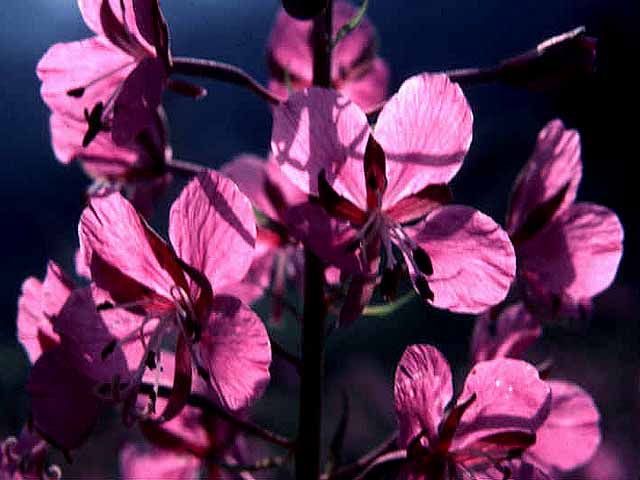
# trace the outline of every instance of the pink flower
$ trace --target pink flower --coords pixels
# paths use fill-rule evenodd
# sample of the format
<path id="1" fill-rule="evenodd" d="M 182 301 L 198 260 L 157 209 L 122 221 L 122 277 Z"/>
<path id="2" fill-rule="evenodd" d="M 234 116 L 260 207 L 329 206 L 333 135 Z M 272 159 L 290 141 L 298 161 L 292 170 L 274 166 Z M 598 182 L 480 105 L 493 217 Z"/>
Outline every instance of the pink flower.
<path id="1" fill-rule="evenodd" d="M 110 341 L 100 345 L 102 357 L 109 356 L 116 347 L 125 347 L 131 340 L 145 351 L 137 365 L 132 384 L 138 384 L 150 358 L 157 356 L 163 339 L 172 332 L 177 333 L 175 388 L 163 418 L 169 419 L 180 411 L 190 390 L 192 365 L 209 384 L 218 401 L 227 408 L 235 410 L 245 407 L 263 392 L 268 382 L 271 351 L 266 330 L 256 314 L 236 298 L 222 294 L 225 287 L 242 279 L 251 265 L 256 234 L 254 217 L 248 200 L 231 181 L 211 171 L 200 175 L 189 183 L 172 206 L 169 223 L 169 235 L 172 245 L 167 244 L 154 232 L 123 197 L 117 194 L 92 199 L 80 220 L 79 233 L 84 263 L 90 266 L 92 280 L 109 294 L 115 305 L 107 305 L 103 308 L 127 309 L 139 316 L 129 329 L 122 328 Z M 85 349 L 99 346 L 85 343 Z"/>
<path id="2" fill-rule="evenodd" d="M 121 146 L 128 146 L 138 134 L 154 121 L 167 79 L 170 60 L 167 29 L 157 0 L 77 0 L 85 23 L 97 35 L 81 41 L 55 44 L 46 53 L 38 64 L 37 73 L 42 82 L 41 94 L 45 102 L 54 113 L 63 117 L 65 123 L 75 129 L 75 123 L 85 123 L 86 130 L 81 145 L 86 148 L 102 131 L 110 131 L 114 142 Z"/>
<path id="3" fill-rule="evenodd" d="M 529 471 L 539 470 L 553 478 L 559 478 L 562 473 L 574 470 L 586 464 L 595 454 L 601 439 L 599 424 L 600 415 L 591 396 L 577 385 L 566 381 L 551 380 L 547 382 L 551 390 L 551 408 L 548 416 L 537 430 L 535 443 L 523 453 L 519 474 L 515 473 L 513 478 L 526 480 Z M 481 316 L 477 320 L 472 343 L 472 351 L 475 362 L 509 356 L 517 358 L 542 334 L 540 325 L 522 304 L 518 303 L 507 308 L 492 319 L 490 312 Z"/>
<path id="4" fill-rule="evenodd" d="M 515 247 L 519 266 L 519 278 L 523 284 L 528 306 L 541 308 L 552 314 L 583 310 L 593 297 L 608 287 L 614 279 L 622 254 L 623 229 L 617 216 L 611 210 L 599 205 L 575 201 L 576 195 L 582 172 L 579 134 L 574 130 L 566 130 L 560 120 L 554 120 L 544 127 L 539 136 L 534 152 L 516 180 L 506 221 L 506 226 Z"/>
<path id="5" fill-rule="evenodd" d="M 376 53 L 376 34 L 373 25 L 365 18 L 356 29 L 338 43 L 332 52 L 332 86 L 349 97 L 363 109 L 367 110 L 383 101 L 386 95 L 389 74 L 387 65 Z M 313 52 L 312 48 L 313 22 L 296 20 L 280 10 L 277 16 L 269 41 L 268 60 L 271 76 L 269 88 L 285 99 L 288 95 L 287 81 L 295 91 L 312 85 L 313 69 Z M 333 13 L 333 35 L 358 12 L 353 6 L 345 2 L 335 2 Z"/>
<path id="6" fill-rule="evenodd" d="M 489 217 L 472 208 L 458 205 L 446 206 L 452 197 L 447 184 L 458 171 L 471 142 L 472 114 L 460 88 L 443 75 L 422 74 L 409 79 L 385 105 L 372 132 L 363 111 L 346 97 L 334 91 L 312 88 L 295 94 L 275 109 L 272 139 L 272 151 L 282 170 L 297 187 L 317 198 L 289 213 L 289 223 L 296 226 L 296 234 L 322 258 L 345 271 L 365 278 L 375 276 L 382 250 L 384 256 L 383 268 L 386 273 L 394 272 L 399 264 L 395 249 L 402 253 L 416 288 L 423 298 L 438 307 L 458 312 L 478 313 L 499 302 L 504 298 L 515 275 L 515 257 L 507 234 Z"/>
<path id="7" fill-rule="evenodd" d="M 59 339 L 53 328 L 52 321 L 60 312 L 74 287 L 73 283 L 55 262 L 50 261 L 47 266 L 46 276 L 43 282 L 33 277 L 27 278 L 22 285 L 22 293 L 18 300 L 17 333 L 18 339 L 25 349 L 32 364 L 39 358 L 42 353 L 58 345 Z"/>
<path id="8" fill-rule="evenodd" d="M 509 465 L 536 442 L 536 432 L 548 415 L 551 401 L 550 387 L 540 379 L 535 368 L 523 361 L 510 359 L 498 359 L 476 364 L 468 375 L 462 392 L 453 407 L 447 408 L 453 397 L 451 372 L 447 361 L 436 348 L 426 345 L 413 345 L 405 351 L 396 372 L 395 385 L 395 404 L 399 425 L 398 446 L 407 449 L 408 463 L 403 472 L 403 478 L 410 480 L 446 480 L 468 475 L 473 478 L 486 478 L 478 475 L 495 470 L 505 473 L 509 471 Z"/>

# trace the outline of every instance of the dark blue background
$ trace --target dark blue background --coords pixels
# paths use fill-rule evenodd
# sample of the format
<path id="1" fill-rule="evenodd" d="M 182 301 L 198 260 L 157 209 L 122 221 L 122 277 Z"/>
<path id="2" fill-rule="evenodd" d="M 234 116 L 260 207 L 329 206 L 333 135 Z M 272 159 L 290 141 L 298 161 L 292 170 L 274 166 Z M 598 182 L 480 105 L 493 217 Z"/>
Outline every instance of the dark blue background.
<path id="1" fill-rule="evenodd" d="M 391 91 L 411 74 L 431 70 L 489 64 L 532 47 L 546 37 L 586 24 L 589 34 L 599 38 L 597 73 L 593 79 L 547 95 L 497 86 L 480 86 L 466 89 L 475 117 L 473 146 L 453 186 L 458 201 L 479 207 L 499 220 L 504 216 L 509 186 L 530 152 L 539 129 L 556 115 L 580 130 L 583 142 L 584 175 L 579 198 L 608 205 L 619 214 L 625 227 L 625 254 L 615 285 L 597 300 L 593 322 L 578 334 L 549 334 L 548 343 L 533 354 L 540 358 L 553 354 L 558 376 L 578 381 L 593 393 L 605 417 L 605 438 L 619 447 L 623 460 L 633 467 L 638 466 L 632 450 L 640 440 L 638 330 L 637 180 L 632 168 L 638 160 L 638 86 L 632 70 L 640 57 L 637 25 L 640 18 L 638 2 L 617 0 L 524 0 L 370 1 L 369 16 L 379 30 L 381 53 L 391 67 Z M 38 94 L 35 65 L 48 46 L 56 42 L 77 40 L 89 35 L 73 0 L 29 0 L 5 3 L 0 11 L 0 124 L 2 128 L 0 171 L 0 251 L 3 257 L 0 278 L 0 437 L 17 432 L 29 411 L 23 390 L 29 364 L 15 340 L 15 313 L 21 282 L 31 274 L 42 278 L 49 257 L 69 268 L 76 245 L 76 227 L 88 181 L 77 167 L 59 166 L 50 149 L 47 111 Z M 437 344 L 455 364 L 463 366 L 471 323 L 414 305 L 390 319 L 360 320 L 354 328 L 336 335 L 330 342 L 327 361 L 328 377 L 351 387 L 359 407 L 375 411 L 367 389 L 376 390 L 382 411 L 360 419 L 370 425 L 369 433 L 353 432 L 349 451 L 359 452 L 394 427 L 390 390 L 393 371 L 403 349 L 411 343 L 426 342 Z M 217 167 L 242 151 L 266 154 L 270 135 L 270 112 L 266 105 L 243 89 L 206 82 L 210 94 L 201 102 L 166 95 L 175 157 Z M 162 4 L 171 29 L 174 54 L 206 57 L 237 64 L 265 83 L 264 50 L 277 4 L 276 0 L 166 0 Z M 286 388 L 272 388 L 258 415 L 275 428 L 292 431 L 295 417 Z M 88 448 L 80 452 L 71 473 L 88 469 L 97 472 L 116 457 Z M 328 418 L 336 416 L 336 388 L 330 388 Z M 171 195 L 157 214 L 161 226 Z M 102 428 L 100 438 L 110 437 L 108 427 Z"/>

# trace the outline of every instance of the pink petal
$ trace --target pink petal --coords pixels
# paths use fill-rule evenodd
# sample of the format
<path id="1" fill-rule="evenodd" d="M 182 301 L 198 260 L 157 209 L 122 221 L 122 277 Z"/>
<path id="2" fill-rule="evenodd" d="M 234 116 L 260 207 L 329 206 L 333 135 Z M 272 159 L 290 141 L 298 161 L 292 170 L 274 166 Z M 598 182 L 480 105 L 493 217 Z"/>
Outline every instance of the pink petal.
<path id="1" fill-rule="evenodd" d="M 465 97 L 458 85 L 453 83 L 444 75 L 423 74 L 412 77 L 405 81 L 398 92 L 388 101 L 378 117 L 375 129 L 375 137 L 386 153 L 388 185 L 383 201 L 384 208 L 388 208 L 404 197 L 417 192 L 429 184 L 447 183 L 456 175 L 471 144 L 473 116 Z"/>
<path id="2" fill-rule="evenodd" d="M 517 252 L 520 264 L 521 272 L 529 282 L 535 283 L 540 288 L 560 296 L 565 294 L 577 301 L 595 296 L 609 286 L 614 279 L 622 254 L 623 229 L 617 216 L 610 210 L 602 206 L 589 203 L 578 203 L 568 208 L 550 225 L 532 239 L 519 246 Z"/>
<path id="3" fill-rule="evenodd" d="M 168 38 L 167 26 L 164 20 L 159 4 L 159 0 L 130 0 L 133 6 L 135 17 L 135 22 L 140 34 L 148 43 L 156 48 L 159 55 L 162 53 L 162 49 L 168 48 L 167 42 Z"/>
<path id="4" fill-rule="evenodd" d="M 43 354 L 33 366 L 26 387 L 31 399 L 33 423 L 36 429 L 40 432 L 52 443 L 62 449 L 69 450 L 80 446 L 88 437 L 97 419 L 100 402 L 92 393 L 93 383 L 80 374 L 73 364 L 68 363 L 63 352 L 59 349 L 55 349 Z"/>
<path id="5" fill-rule="evenodd" d="M 382 102 L 385 98 L 389 81 L 389 69 L 385 61 L 377 56 L 358 76 L 354 76 L 343 83 L 339 89 L 350 98 L 365 111 L 367 111 Z"/>
<path id="6" fill-rule="evenodd" d="M 176 283 L 167 269 L 165 265 L 161 265 L 150 243 L 149 234 L 149 227 L 143 224 L 141 218 L 128 201 L 126 201 L 118 192 L 104 197 L 92 198 L 89 205 L 84 211 L 80 219 L 79 230 L 81 249 L 85 265 L 91 265 L 93 281 L 104 280 L 105 289 L 117 287 L 112 278 L 96 276 L 92 255 L 98 255 L 107 265 L 170 302 L 172 288 Z"/>
<path id="7" fill-rule="evenodd" d="M 155 448 L 145 450 L 133 444 L 127 444 L 120 453 L 120 465 L 123 479 L 130 480 L 144 480 L 153 478 L 160 479 L 185 480 L 197 480 L 199 477 L 201 464 L 200 459 L 187 453 L 178 453 L 167 450 Z"/>
<path id="8" fill-rule="evenodd" d="M 269 38 L 268 51 L 271 60 L 278 69 L 287 70 L 291 76 L 305 81 L 306 86 L 312 83 L 312 54 L 310 38 L 312 26 L 312 22 L 296 20 L 288 15 L 280 8 Z"/>
<path id="9" fill-rule="evenodd" d="M 53 330 L 51 319 L 58 314 L 69 297 L 73 284 L 55 262 L 50 261 L 47 267 L 47 273 L 43 283 L 32 277 L 28 278 L 22 285 L 22 294 L 19 299 L 17 322 L 18 338 L 27 352 L 31 363 L 35 362 L 42 352 L 51 349 L 60 342 L 58 336 Z"/>
<path id="10" fill-rule="evenodd" d="M 95 37 L 68 43 L 58 43 L 49 48 L 37 65 L 37 75 L 42 82 L 41 93 L 44 101 L 54 112 L 71 117 L 77 121 L 84 122 L 84 109 L 91 111 L 95 104 L 100 101 L 106 104 L 112 94 L 124 80 L 134 67 L 134 59 L 117 48 L 103 38 Z M 67 91 L 86 87 L 82 96 L 78 97 L 68 95 Z"/>
<path id="11" fill-rule="evenodd" d="M 231 410 L 238 410 L 246 407 L 262 395 L 269 381 L 269 368 L 271 361 L 271 350 L 267 332 L 259 317 L 249 308 L 233 297 L 217 296 L 214 300 L 210 316 L 204 328 L 200 345 L 203 359 L 208 368 L 214 393 L 221 404 Z"/>
<path id="12" fill-rule="evenodd" d="M 535 445 L 526 451 L 524 459 L 539 466 L 548 471 L 561 472 L 573 470 L 587 463 L 595 453 L 600 443 L 601 437 L 599 425 L 600 417 L 598 410 L 590 395 L 577 385 L 561 381 L 548 381 L 552 395 L 551 412 L 542 426 L 537 432 L 537 439 Z"/>
<path id="13" fill-rule="evenodd" d="M 236 183 L 240 189 L 249 199 L 255 208 L 273 220 L 279 220 L 281 216 L 280 208 L 306 201 L 306 196 L 284 176 L 275 160 L 270 158 L 266 161 L 257 156 L 246 154 L 237 157 L 221 167 L 220 171 Z M 269 191 L 269 187 L 275 191 Z"/>
<path id="14" fill-rule="evenodd" d="M 416 226 L 404 228 L 418 245 L 424 249 L 430 258 L 434 271 L 433 275 L 426 277 L 430 288 L 434 292 L 433 306 L 461 313 L 480 313 L 503 300 L 507 294 L 514 277 L 516 268 L 513 248 L 506 233 L 489 217 L 476 210 L 466 206 L 454 205 L 437 209 Z M 411 264 L 407 262 L 413 279 L 416 274 Z"/>
<path id="15" fill-rule="evenodd" d="M 317 184 L 319 175 L 324 169 L 327 180 L 336 192 L 361 208 L 366 207 L 366 196 L 362 160 L 370 130 L 364 112 L 345 96 L 334 91 L 317 88 L 311 88 L 295 93 L 285 102 L 275 108 L 271 144 L 273 156 L 280 165 L 284 174 L 299 188 L 305 193 L 318 194 Z"/>
<path id="16" fill-rule="evenodd" d="M 215 292 L 222 286 L 239 281 L 244 277 L 249 268 L 253 258 L 256 236 L 255 217 L 248 199 L 231 180 L 212 171 L 208 171 L 191 180 L 171 207 L 169 233 L 171 241 L 181 259 L 204 274 L 208 279 Z"/>
<path id="17" fill-rule="evenodd" d="M 556 210 L 554 217 L 558 215 L 574 202 L 582 173 L 582 164 L 580 156 L 580 140 L 578 132 L 574 130 L 566 130 L 562 122 L 557 119 L 547 124 L 539 133 L 534 152 L 516 180 L 511 196 L 510 205 L 506 223 L 508 231 L 512 234 L 521 226 L 529 214 L 540 205 L 550 200 L 566 186 L 567 190 Z"/>
<path id="18" fill-rule="evenodd" d="M 376 41 L 376 34 L 375 29 L 369 20 L 365 16 L 362 20 L 358 27 L 352 31 L 337 44 L 332 53 L 332 77 L 334 81 L 344 75 L 349 77 L 348 72 L 358 66 L 365 61 L 369 60 L 375 50 L 373 47 Z M 333 16 L 333 31 L 334 36 L 340 28 L 351 20 L 357 13 L 357 9 L 351 3 L 340 1 L 334 3 Z"/>
<path id="19" fill-rule="evenodd" d="M 395 406 L 400 428 L 398 444 L 404 448 L 419 434 L 426 429 L 427 438 L 430 442 L 437 437 L 439 425 L 443 417 L 445 408 L 452 398 L 453 394 L 451 371 L 448 363 L 442 354 L 434 347 L 427 345 L 413 345 L 406 349 L 399 363 L 395 376 Z"/>
<path id="20" fill-rule="evenodd" d="M 129 143 L 146 127 L 154 121 L 157 109 L 161 102 L 168 74 L 163 60 L 153 57 L 149 57 L 142 60 L 127 77 L 123 84 L 122 88 L 115 101 L 112 131 L 112 138 L 117 145 L 125 145 Z"/>
<path id="21" fill-rule="evenodd" d="M 539 321 L 534 318 L 522 303 L 508 306 L 495 317 L 491 309 L 477 317 L 471 342 L 472 357 L 474 362 L 484 361 L 504 357 L 518 358 L 542 335 L 542 328 Z"/>
<path id="22" fill-rule="evenodd" d="M 54 329 L 60 336 L 71 363 L 86 377 L 93 380 L 96 384 L 111 383 L 114 377 L 118 376 L 123 383 L 129 381 L 129 373 L 135 370 L 141 362 L 145 347 L 139 335 L 131 335 L 140 332 L 146 342 L 151 331 L 157 325 L 157 321 L 147 323 L 142 331 L 143 318 L 120 308 L 108 309 L 98 312 L 97 307 L 105 297 L 96 288 L 86 287 L 73 291 L 54 323 Z M 127 337 L 133 337 L 123 345 L 117 344 L 109 354 L 105 353 L 112 342 L 124 339 Z"/>
<path id="23" fill-rule="evenodd" d="M 105 33 L 100 13 L 103 0 L 78 0 L 78 5 L 83 18 L 87 26 L 94 32 L 99 35 L 105 36 Z M 133 35 L 134 39 L 145 47 L 150 48 L 138 29 L 133 4 L 133 0 L 122 0 L 124 7 L 124 14 L 127 30 Z M 121 23 L 123 22 L 123 12 L 121 6 L 121 0 L 105 0 L 108 2 L 116 20 Z"/>
<path id="24" fill-rule="evenodd" d="M 465 401 L 475 393 L 476 398 L 463 415 L 454 439 L 453 450 L 461 450 L 486 436 L 502 432 L 512 432 L 535 433 L 548 415 L 551 402 L 551 395 L 549 386 L 539 378 L 538 370 L 524 361 L 504 358 L 477 363 L 468 375 L 458 403 Z"/>

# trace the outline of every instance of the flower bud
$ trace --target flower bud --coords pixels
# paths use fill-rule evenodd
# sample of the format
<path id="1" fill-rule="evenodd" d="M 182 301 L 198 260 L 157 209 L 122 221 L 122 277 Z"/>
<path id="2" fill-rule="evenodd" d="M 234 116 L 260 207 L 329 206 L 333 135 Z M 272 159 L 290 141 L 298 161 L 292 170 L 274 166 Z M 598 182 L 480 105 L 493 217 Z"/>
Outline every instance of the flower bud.
<path id="1" fill-rule="evenodd" d="M 283 7 L 288 14 L 293 17 L 300 20 L 308 20 L 320 14 L 325 8 L 327 4 L 327 0 L 283 0 Z"/>

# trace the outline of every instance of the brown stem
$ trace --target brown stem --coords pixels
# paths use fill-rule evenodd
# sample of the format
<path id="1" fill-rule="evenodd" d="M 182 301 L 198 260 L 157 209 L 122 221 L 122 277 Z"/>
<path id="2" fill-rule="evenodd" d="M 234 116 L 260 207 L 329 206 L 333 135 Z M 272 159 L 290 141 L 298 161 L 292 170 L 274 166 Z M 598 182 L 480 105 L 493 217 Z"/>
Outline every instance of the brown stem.
<path id="1" fill-rule="evenodd" d="M 226 410 L 205 396 L 195 393 L 193 393 L 188 396 L 187 405 L 194 407 L 215 415 L 219 417 L 246 433 L 262 439 L 270 443 L 289 449 L 293 449 L 295 445 L 293 441 L 287 438 L 272 432 L 250 421 L 239 418 Z M 166 386 L 158 386 L 157 396 L 164 398 L 168 398 L 171 393 L 171 388 Z M 140 393 L 152 394 L 155 385 L 143 382 L 140 387 Z"/>
<path id="2" fill-rule="evenodd" d="M 170 159 L 165 162 L 165 167 L 167 172 L 177 174 L 191 176 L 197 175 L 207 171 L 207 167 L 181 160 L 174 159 Z"/>
<path id="3" fill-rule="evenodd" d="M 217 61 L 204 59 L 183 57 L 174 57 L 173 62 L 172 73 L 185 75 L 202 77 L 233 84 L 245 87 L 264 100 L 275 106 L 283 100 L 265 87 L 243 70 L 236 66 Z"/>
<path id="4" fill-rule="evenodd" d="M 297 480 L 316 480 L 320 478 L 321 458 L 321 432 L 322 390 L 324 371 L 324 345 L 326 333 L 326 320 L 327 310 L 324 295 L 324 266 L 322 261 L 306 246 L 305 253 L 304 305 L 302 328 L 302 360 L 297 447 L 295 454 L 295 471 Z M 313 47 L 313 84 L 320 87 L 331 88 L 331 45 L 333 1 L 329 0 L 326 9 L 314 19 L 312 35 Z"/>

